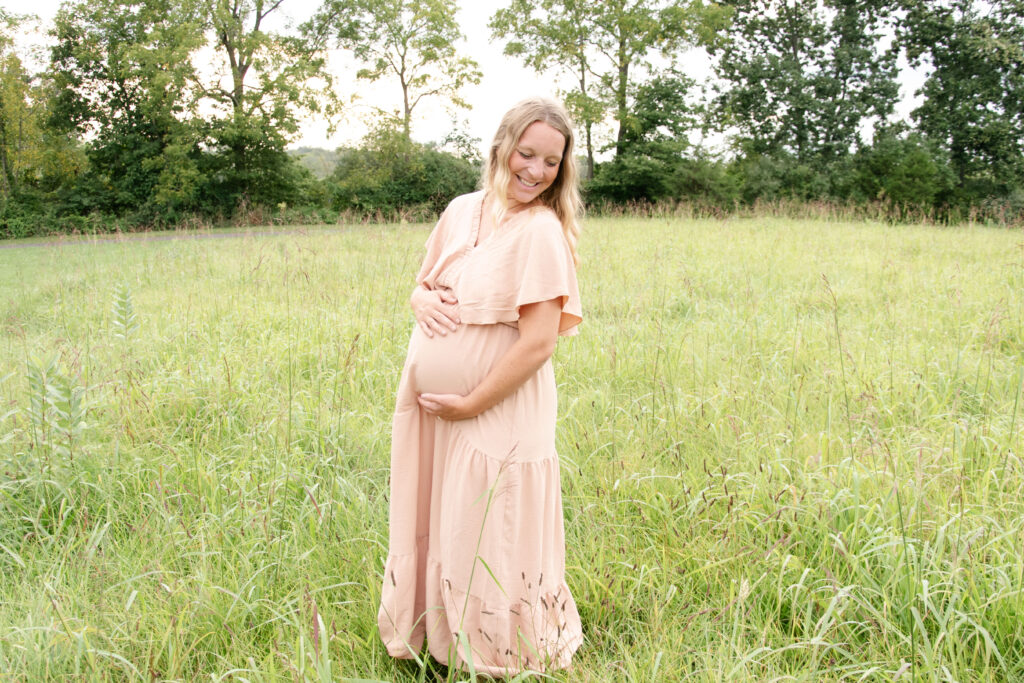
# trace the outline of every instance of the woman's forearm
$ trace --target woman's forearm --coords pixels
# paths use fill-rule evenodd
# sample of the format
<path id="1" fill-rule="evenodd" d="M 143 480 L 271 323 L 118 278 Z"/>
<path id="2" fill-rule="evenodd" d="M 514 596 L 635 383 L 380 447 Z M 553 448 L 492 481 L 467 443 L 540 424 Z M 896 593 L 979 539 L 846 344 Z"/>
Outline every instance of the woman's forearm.
<path id="1" fill-rule="evenodd" d="M 479 385 L 466 396 L 472 415 L 476 415 L 489 409 L 511 394 L 537 372 L 551 356 L 554 350 L 554 343 L 530 341 L 519 338 L 499 360 Z"/>

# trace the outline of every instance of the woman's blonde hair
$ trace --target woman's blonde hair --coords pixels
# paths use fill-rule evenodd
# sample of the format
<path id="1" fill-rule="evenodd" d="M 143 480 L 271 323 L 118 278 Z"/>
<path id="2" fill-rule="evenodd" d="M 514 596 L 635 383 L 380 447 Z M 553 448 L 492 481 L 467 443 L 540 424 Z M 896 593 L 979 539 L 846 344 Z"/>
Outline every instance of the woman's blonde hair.
<path id="1" fill-rule="evenodd" d="M 488 162 L 483 170 L 482 187 L 495 199 L 496 223 L 508 208 L 508 189 L 511 178 L 509 170 L 509 159 L 526 128 L 536 121 L 545 122 L 565 137 L 565 146 L 557 175 L 553 183 L 537 198 L 558 215 L 574 261 L 578 265 L 577 243 L 580 232 L 579 221 L 584 210 L 579 188 L 579 176 L 574 150 L 574 135 L 571 121 L 565 108 L 558 102 L 545 98 L 528 98 L 515 105 L 503 116 L 490 148 Z"/>

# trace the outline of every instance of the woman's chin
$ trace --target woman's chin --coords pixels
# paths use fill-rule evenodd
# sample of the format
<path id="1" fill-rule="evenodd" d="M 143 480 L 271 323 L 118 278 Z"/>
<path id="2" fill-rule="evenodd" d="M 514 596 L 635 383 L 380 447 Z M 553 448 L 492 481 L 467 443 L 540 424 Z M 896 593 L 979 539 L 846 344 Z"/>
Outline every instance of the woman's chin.
<path id="1" fill-rule="evenodd" d="M 540 193 L 536 191 L 527 191 L 522 188 L 518 188 L 509 194 L 509 202 L 510 206 L 525 205 L 532 203 L 536 200 Z"/>

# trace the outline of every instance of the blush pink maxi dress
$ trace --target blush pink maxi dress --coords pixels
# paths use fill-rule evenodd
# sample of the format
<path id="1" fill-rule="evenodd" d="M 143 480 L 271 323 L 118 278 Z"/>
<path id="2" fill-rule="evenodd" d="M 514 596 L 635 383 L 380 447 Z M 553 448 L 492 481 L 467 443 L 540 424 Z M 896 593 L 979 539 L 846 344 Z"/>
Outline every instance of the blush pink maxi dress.
<path id="1" fill-rule="evenodd" d="M 458 299 L 461 323 L 455 332 L 430 338 L 414 327 L 398 392 L 392 435 L 389 555 L 385 567 L 378 626 L 390 656 L 411 659 L 426 639 L 430 654 L 441 663 L 464 667 L 469 656 L 476 671 L 500 677 L 526 670 L 545 671 L 566 668 L 583 639 L 580 618 L 564 576 L 565 550 L 559 466 L 555 449 L 556 387 L 550 359 L 509 397 L 472 419 L 448 422 L 422 412 L 416 399 L 421 392 L 469 394 L 518 337 L 519 306 L 561 297 L 560 335 L 574 335 L 582 317 L 573 259 L 555 213 L 543 206 L 506 217 L 490 237 L 476 247 L 484 193 L 460 196 L 449 205 L 426 243 L 427 254 L 416 280 L 434 289 L 449 288 Z"/>

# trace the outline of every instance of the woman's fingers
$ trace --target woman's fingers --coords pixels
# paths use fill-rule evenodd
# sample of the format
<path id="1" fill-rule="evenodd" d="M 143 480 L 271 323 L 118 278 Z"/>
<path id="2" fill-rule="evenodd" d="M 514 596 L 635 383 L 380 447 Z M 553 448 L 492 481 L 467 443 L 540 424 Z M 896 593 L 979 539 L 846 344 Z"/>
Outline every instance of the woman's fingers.
<path id="1" fill-rule="evenodd" d="M 434 400 L 433 395 L 425 394 L 418 396 L 417 400 L 421 407 L 430 415 L 437 415 L 441 408 L 441 404 Z"/>
<path id="2" fill-rule="evenodd" d="M 439 323 L 448 327 L 451 331 L 455 331 L 457 329 L 458 319 L 454 311 L 441 311 L 436 317 Z"/>
<path id="3" fill-rule="evenodd" d="M 428 338 L 432 338 L 435 333 L 445 336 L 451 331 L 455 331 L 457 327 L 456 323 L 442 313 L 433 312 L 432 317 L 424 317 L 418 321 L 422 329 Z"/>
<path id="4" fill-rule="evenodd" d="M 457 299 L 453 293 L 449 290 L 437 290 L 436 293 L 438 297 L 439 304 L 437 310 L 438 313 L 445 318 L 445 322 L 453 331 L 459 322 L 457 311 Z"/>
<path id="5" fill-rule="evenodd" d="M 449 331 L 455 331 L 461 322 L 457 312 L 457 298 L 448 290 L 426 290 L 421 287 L 416 289 L 411 297 L 411 302 L 414 314 L 422 330 L 428 337 L 432 337 L 435 332 L 444 336 Z"/>
<path id="6" fill-rule="evenodd" d="M 448 420 L 459 420 L 472 416 L 465 404 L 465 397 L 457 394 L 432 394 L 426 393 L 419 395 L 417 399 L 420 406 L 429 414 Z"/>
<path id="7" fill-rule="evenodd" d="M 448 326 L 454 331 L 460 322 L 455 297 L 445 291 L 442 296 L 441 301 L 434 310 L 435 317 Z M 445 295 L 449 300 L 445 300 Z"/>
<path id="8" fill-rule="evenodd" d="M 444 335 L 449 331 L 456 331 L 458 324 L 458 319 L 453 307 L 447 305 L 443 305 L 430 311 L 430 319 L 436 331 Z"/>

